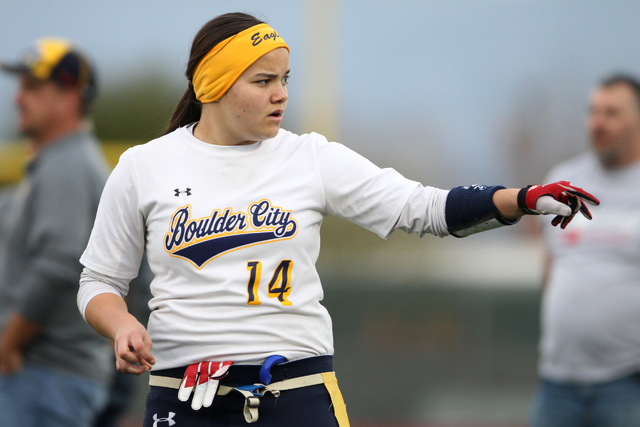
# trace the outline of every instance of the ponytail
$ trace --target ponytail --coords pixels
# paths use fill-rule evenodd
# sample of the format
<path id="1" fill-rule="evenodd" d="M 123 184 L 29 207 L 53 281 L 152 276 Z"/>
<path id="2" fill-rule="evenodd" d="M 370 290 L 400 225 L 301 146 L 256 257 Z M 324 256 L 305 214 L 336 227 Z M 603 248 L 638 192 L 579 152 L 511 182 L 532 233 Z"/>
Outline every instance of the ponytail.
<path id="1" fill-rule="evenodd" d="M 189 124 L 199 120 L 201 114 L 202 104 L 197 99 L 190 83 L 188 88 L 178 103 L 173 113 L 169 123 L 163 135 L 169 134 L 178 128 Z"/>

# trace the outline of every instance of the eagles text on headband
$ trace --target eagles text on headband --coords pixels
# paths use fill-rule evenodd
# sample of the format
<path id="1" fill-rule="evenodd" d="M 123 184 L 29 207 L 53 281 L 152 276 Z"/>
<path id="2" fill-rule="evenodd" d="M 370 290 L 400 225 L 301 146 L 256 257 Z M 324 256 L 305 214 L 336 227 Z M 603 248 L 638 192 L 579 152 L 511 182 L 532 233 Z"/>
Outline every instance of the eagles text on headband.
<path id="1" fill-rule="evenodd" d="M 220 42 L 210 51 L 204 57 L 197 66 L 193 76 L 193 86 L 196 97 L 201 103 L 209 103 L 220 99 L 231 87 L 246 69 L 261 57 L 273 50 L 282 47 L 289 50 L 288 46 L 275 30 L 267 24 L 258 24 Z"/>

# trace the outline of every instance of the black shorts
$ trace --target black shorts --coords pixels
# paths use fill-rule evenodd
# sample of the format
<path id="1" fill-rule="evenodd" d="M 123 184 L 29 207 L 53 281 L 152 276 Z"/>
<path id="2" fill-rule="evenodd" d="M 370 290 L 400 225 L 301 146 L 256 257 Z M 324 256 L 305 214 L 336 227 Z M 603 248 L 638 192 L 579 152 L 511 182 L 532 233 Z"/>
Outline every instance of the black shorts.
<path id="1" fill-rule="evenodd" d="M 338 423 L 327 384 L 320 384 L 281 391 L 278 398 L 267 392 L 260 400 L 258 421 L 251 424 L 246 423 L 243 413 L 245 399 L 243 395 L 234 391 L 226 395 L 216 395 L 211 406 L 196 411 L 191 408 L 191 399 L 184 403 L 177 398 L 178 389 L 152 386 L 147 397 L 144 427 L 209 427 L 228 426 L 247 427 L 251 426 L 296 427 L 344 427 Z M 332 356 L 319 356 L 276 365 L 271 368 L 272 384 L 286 379 L 333 371 L 332 364 Z M 227 376 L 220 381 L 221 385 L 233 387 L 244 386 L 260 382 L 259 377 L 260 365 L 232 365 Z M 182 379 L 186 368 L 182 368 L 152 371 L 152 375 Z"/>

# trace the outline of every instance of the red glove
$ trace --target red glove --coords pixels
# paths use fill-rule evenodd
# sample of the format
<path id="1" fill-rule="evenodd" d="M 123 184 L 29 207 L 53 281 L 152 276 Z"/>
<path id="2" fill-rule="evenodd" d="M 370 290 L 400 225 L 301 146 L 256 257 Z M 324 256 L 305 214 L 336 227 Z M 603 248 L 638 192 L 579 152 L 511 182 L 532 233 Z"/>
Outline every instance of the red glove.
<path id="1" fill-rule="evenodd" d="M 192 409 L 199 410 L 202 406 L 206 407 L 210 406 L 217 391 L 219 380 L 227 375 L 229 368 L 233 362 L 227 361 L 225 362 L 202 362 L 189 365 L 185 372 L 185 374 L 179 388 L 178 395 L 179 400 L 183 401 L 187 401 L 193 389 Z"/>
<path id="2" fill-rule="evenodd" d="M 517 199 L 519 208 L 525 213 L 533 215 L 544 214 L 554 214 L 558 215 L 552 221 L 553 226 L 560 224 L 563 230 L 579 211 L 588 219 L 592 219 L 592 215 L 584 202 L 594 205 L 600 205 L 599 200 L 589 193 L 582 189 L 574 186 L 568 181 L 559 181 L 551 184 L 529 186 L 520 190 Z"/>

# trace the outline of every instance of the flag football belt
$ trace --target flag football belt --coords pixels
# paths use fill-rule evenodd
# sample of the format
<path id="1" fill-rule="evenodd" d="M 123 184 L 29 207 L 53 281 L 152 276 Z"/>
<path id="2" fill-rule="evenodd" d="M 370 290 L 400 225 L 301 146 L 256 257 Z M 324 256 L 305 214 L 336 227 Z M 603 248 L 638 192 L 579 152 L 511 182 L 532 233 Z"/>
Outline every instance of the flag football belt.
<path id="1" fill-rule="evenodd" d="M 259 384 L 255 384 L 247 386 L 232 387 L 228 386 L 220 385 L 216 394 L 222 396 L 226 395 L 233 391 L 241 393 L 245 398 L 243 413 L 247 423 L 252 423 L 258 421 L 258 410 L 260 399 L 265 393 L 270 392 L 277 398 L 282 391 L 326 383 L 324 376 L 335 377 L 335 372 L 327 372 L 325 373 L 314 374 L 281 381 L 269 385 Z M 170 388 L 179 389 L 182 380 L 177 378 L 150 375 L 149 385 Z"/>
<path id="2" fill-rule="evenodd" d="M 270 369 L 272 364 L 268 358 L 261 370 L 260 381 L 250 385 L 232 386 L 216 384 L 215 396 L 224 396 L 234 391 L 240 393 L 245 398 L 243 412 L 246 423 L 255 423 L 258 419 L 258 410 L 260 403 L 260 398 L 267 393 L 272 393 L 276 398 L 283 391 L 296 389 L 315 385 L 324 384 L 331 398 L 336 418 L 340 427 L 348 427 L 349 423 L 343 398 L 338 386 L 335 372 L 330 371 L 298 376 L 284 379 L 271 383 Z M 178 396 L 180 400 L 186 400 L 180 394 L 184 392 L 186 378 L 177 378 L 172 376 L 152 375 L 148 378 L 150 386 L 169 388 L 178 390 Z M 326 355 L 316 358 L 312 358 L 291 362 L 298 365 L 310 361 L 326 359 Z M 193 406 L 199 392 L 195 389 L 191 408 L 198 410 L 201 406 Z M 233 368 L 243 369 L 247 365 L 233 365 Z M 211 395 L 206 406 L 210 405 L 215 395 Z M 205 389 L 204 393 L 208 392 L 202 385 L 200 390 Z M 202 403 L 202 394 L 198 399 Z M 287 363 L 276 367 L 287 366 Z"/>

